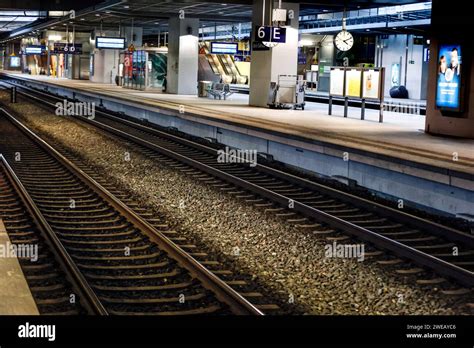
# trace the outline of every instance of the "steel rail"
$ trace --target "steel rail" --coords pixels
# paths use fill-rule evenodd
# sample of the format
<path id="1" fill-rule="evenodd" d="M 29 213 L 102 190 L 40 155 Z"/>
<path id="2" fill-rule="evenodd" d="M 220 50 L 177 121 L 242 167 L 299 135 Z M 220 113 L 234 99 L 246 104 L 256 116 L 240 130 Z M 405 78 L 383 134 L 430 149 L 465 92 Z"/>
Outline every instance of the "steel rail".
<path id="1" fill-rule="evenodd" d="M 77 292 L 80 302 L 89 314 L 102 315 L 108 315 L 107 311 L 74 262 L 72 258 L 52 229 L 18 177 L 4 156 L 0 153 L 0 162 L 3 166 L 10 182 L 22 200 L 29 214 L 35 223 L 43 237 L 49 246 L 51 251 L 55 257 L 67 278 Z"/>
<path id="2" fill-rule="evenodd" d="M 112 127 L 84 117 L 78 117 L 83 121 L 112 134 L 131 141 L 209 174 L 266 198 L 287 208 L 291 201 L 293 206 L 292 210 L 341 230 L 384 249 L 391 251 L 400 256 L 412 260 L 421 265 L 434 270 L 438 273 L 453 279 L 468 287 L 474 287 L 474 273 L 455 265 L 357 225 L 351 223 L 313 207 L 304 204 L 285 196 L 272 191 L 200 162 L 193 159 Z M 253 168 L 260 171 L 303 187 L 324 193 L 381 215 L 387 216 L 410 225 L 424 230 L 428 230 L 435 235 L 463 243 L 470 247 L 474 247 L 474 236 L 394 209 L 305 179 L 262 165 L 258 164 Z M 218 150 L 148 127 L 129 121 L 121 119 L 108 113 L 96 110 L 97 113 L 106 117 L 116 119 L 123 123 L 138 129 L 179 143 L 210 154 L 216 155 Z M 56 107 L 53 103 L 24 92 L 19 93 L 47 106 Z M 58 100 L 58 97 L 38 91 L 33 91 Z M 32 89 L 21 86 L 20 88 L 31 91 Z"/>
<path id="3" fill-rule="evenodd" d="M 63 165 L 97 194 L 131 222 L 136 227 L 145 234 L 173 259 L 174 259 L 192 275 L 200 281 L 204 287 L 213 292 L 219 300 L 229 305 L 235 314 L 246 315 L 263 315 L 263 313 L 246 299 L 205 267 L 141 217 L 122 202 L 110 193 L 92 178 L 71 162 L 45 141 L 29 129 L 12 115 L 9 111 L 4 108 L 0 108 L 6 117 L 26 135 Z"/>

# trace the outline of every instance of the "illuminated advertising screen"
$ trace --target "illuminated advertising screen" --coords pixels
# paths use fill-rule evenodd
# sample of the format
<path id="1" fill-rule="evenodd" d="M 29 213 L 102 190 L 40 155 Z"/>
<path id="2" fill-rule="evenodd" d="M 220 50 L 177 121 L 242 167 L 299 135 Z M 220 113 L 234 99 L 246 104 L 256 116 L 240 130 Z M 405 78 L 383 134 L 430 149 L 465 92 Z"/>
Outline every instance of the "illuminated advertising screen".
<path id="1" fill-rule="evenodd" d="M 362 98 L 371 99 L 380 99 L 380 71 L 376 70 L 369 69 L 363 71 L 363 79 Z"/>
<path id="2" fill-rule="evenodd" d="M 340 68 L 332 68 L 330 71 L 330 95 L 341 96 L 345 95 L 344 94 L 344 69 Z"/>
<path id="3" fill-rule="evenodd" d="M 11 56 L 10 59 L 10 67 L 15 68 L 21 67 L 20 66 L 21 64 L 20 57 L 15 56 Z"/>
<path id="4" fill-rule="evenodd" d="M 96 48 L 101 49 L 117 49 L 121 50 L 125 49 L 125 38 L 115 37 L 96 37 Z"/>
<path id="5" fill-rule="evenodd" d="M 345 95 L 345 96 L 350 97 L 358 97 L 358 99 L 361 95 L 361 78 L 362 73 L 361 70 L 353 69 L 347 69 L 346 74 Z"/>
<path id="6" fill-rule="evenodd" d="M 461 46 L 456 44 L 452 45 L 443 44 L 439 47 L 437 77 L 436 100 L 436 108 L 457 111 L 461 110 L 461 101 L 462 59 L 462 55 Z"/>

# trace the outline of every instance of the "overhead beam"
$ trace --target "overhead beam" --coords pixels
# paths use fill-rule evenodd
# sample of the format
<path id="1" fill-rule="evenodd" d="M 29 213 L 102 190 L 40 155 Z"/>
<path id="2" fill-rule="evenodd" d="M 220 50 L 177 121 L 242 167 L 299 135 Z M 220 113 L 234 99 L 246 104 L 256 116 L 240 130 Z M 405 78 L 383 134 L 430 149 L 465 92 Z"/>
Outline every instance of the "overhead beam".
<path id="1" fill-rule="evenodd" d="M 50 11 L 57 10 L 55 11 L 72 10 L 72 9 L 76 10 L 91 6 L 96 5 L 104 0 L 79 0 L 81 1 L 73 0 L 1 0 L 0 5 L 0 10 L 35 10 Z"/>

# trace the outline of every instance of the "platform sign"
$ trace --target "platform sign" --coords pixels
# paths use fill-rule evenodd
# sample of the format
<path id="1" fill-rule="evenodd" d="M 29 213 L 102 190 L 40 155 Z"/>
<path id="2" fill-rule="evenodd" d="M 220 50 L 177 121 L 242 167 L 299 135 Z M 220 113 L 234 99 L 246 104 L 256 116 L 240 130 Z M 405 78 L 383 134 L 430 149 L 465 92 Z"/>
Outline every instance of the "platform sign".
<path id="1" fill-rule="evenodd" d="M 461 85 L 463 76 L 462 75 L 462 52 L 460 44 L 450 44 L 452 45 L 442 44 L 439 49 L 438 59 L 436 97 L 436 107 L 439 109 L 454 111 L 461 111 Z"/>
<path id="2" fill-rule="evenodd" d="M 344 68 L 337 68 L 335 67 L 330 69 L 330 95 L 337 96 L 344 96 L 344 87 L 345 73 Z"/>
<path id="3" fill-rule="evenodd" d="M 362 98 L 367 99 L 380 99 L 381 90 L 380 89 L 381 81 L 380 83 L 381 74 L 379 70 L 371 69 L 363 70 L 362 77 L 363 82 L 362 87 Z"/>
<path id="4" fill-rule="evenodd" d="M 270 48 L 266 46 L 261 42 L 252 41 L 252 51 L 269 51 L 270 49 Z"/>
<path id="5" fill-rule="evenodd" d="M 353 97 L 360 98 L 361 96 L 361 91 L 362 71 L 359 69 L 346 69 L 345 84 L 345 96 L 348 97 Z"/>
<path id="6" fill-rule="evenodd" d="M 211 42 L 211 54 L 228 54 L 233 55 L 237 54 L 238 50 L 238 43 L 218 42 Z"/>
<path id="7" fill-rule="evenodd" d="M 125 49 L 125 38 L 121 37 L 96 37 L 95 42 L 96 40 L 96 48 L 101 49 L 117 49 L 121 50 Z"/>
<path id="8" fill-rule="evenodd" d="M 53 53 L 60 54 L 82 54 L 82 44 L 78 44 L 58 43 L 54 43 L 54 49 Z"/>
<path id="9" fill-rule="evenodd" d="M 282 43 L 286 43 L 286 28 L 281 27 L 263 26 L 256 26 L 255 29 L 256 30 L 255 37 L 255 42 L 265 42 Z"/>

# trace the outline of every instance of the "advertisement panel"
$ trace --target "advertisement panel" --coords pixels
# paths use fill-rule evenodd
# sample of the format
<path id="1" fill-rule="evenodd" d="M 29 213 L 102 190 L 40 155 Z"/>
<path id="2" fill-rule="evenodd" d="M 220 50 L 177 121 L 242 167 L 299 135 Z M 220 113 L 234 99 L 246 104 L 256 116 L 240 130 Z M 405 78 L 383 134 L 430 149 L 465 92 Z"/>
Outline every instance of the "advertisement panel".
<path id="1" fill-rule="evenodd" d="M 462 55 L 461 46 L 458 44 L 447 45 L 449 44 L 444 44 L 439 47 L 436 96 L 436 108 L 456 111 L 460 111 L 461 107 L 461 93 L 462 71 Z"/>
<path id="2" fill-rule="evenodd" d="M 362 98 L 369 99 L 380 99 L 380 71 L 376 70 L 371 69 L 363 70 L 363 75 Z"/>
<path id="3" fill-rule="evenodd" d="M 330 95 L 340 96 L 344 96 L 344 69 L 342 68 L 331 68 L 330 73 Z"/>
<path id="4" fill-rule="evenodd" d="M 361 70 L 353 69 L 347 69 L 346 71 L 345 92 L 345 96 L 348 97 L 357 97 L 357 98 L 361 97 L 361 84 L 362 72 Z"/>
<path id="5" fill-rule="evenodd" d="M 16 68 L 20 67 L 21 64 L 20 57 L 14 56 L 10 56 L 10 67 Z"/>

